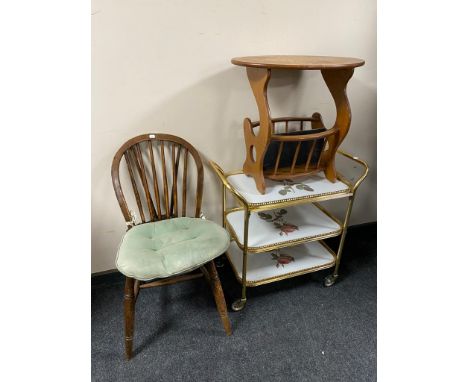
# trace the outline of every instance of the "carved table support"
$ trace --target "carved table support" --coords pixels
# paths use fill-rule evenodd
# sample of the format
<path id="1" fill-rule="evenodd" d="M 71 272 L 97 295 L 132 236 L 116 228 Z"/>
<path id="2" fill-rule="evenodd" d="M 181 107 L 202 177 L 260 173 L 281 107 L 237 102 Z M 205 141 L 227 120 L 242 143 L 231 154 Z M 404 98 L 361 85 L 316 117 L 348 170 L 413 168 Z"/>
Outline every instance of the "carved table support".
<path id="1" fill-rule="evenodd" d="M 351 111 L 346 92 L 346 87 L 348 82 L 353 75 L 354 69 L 327 70 L 321 70 L 322 76 L 334 100 L 337 114 L 333 128 L 337 128 L 339 132 L 338 136 L 332 136 L 329 140 L 329 148 L 324 154 L 324 162 L 326 165 L 324 172 L 327 179 L 333 182 L 336 182 L 335 156 L 337 149 L 347 134 L 350 127 L 351 119 Z"/>
<path id="2" fill-rule="evenodd" d="M 250 118 L 244 119 L 244 131 L 246 150 L 246 159 L 243 167 L 243 171 L 254 178 L 257 188 L 261 193 L 265 193 L 265 183 L 263 171 L 263 160 L 269 143 L 271 127 L 271 122 L 270 113 L 267 96 L 267 88 L 271 73 L 270 69 L 247 67 L 246 69 L 251 88 L 255 97 L 259 113 L 260 124 L 258 134 L 254 134 Z"/>

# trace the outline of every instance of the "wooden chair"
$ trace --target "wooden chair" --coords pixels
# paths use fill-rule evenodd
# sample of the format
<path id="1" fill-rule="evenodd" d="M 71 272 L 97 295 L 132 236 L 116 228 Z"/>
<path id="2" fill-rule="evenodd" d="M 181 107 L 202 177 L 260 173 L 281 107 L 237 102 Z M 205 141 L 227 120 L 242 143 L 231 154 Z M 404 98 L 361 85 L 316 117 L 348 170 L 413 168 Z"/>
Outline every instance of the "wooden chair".
<path id="1" fill-rule="evenodd" d="M 120 148 L 113 159 L 112 168 L 112 179 L 115 193 L 128 228 L 120 246 L 116 262 L 117 269 L 126 276 L 124 297 L 125 343 L 127 360 L 132 357 L 135 303 L 140 289 L 170 284 L 205 276 L 210 283 L 220 317 L 227 335 L 231 335 L 231 327 L 221 284 L 213 260 L 226 251 L 230 241 L 228 233 L 217 224 L 200 218 L 204 178 L 203 167 L 199 154 L 195 148 L 182 138 L 166 134 L 144 134 L 131 139 Z M 123 156 L 126 162 L 128 182 L 121 182 L 121 165 L 123 168 Z M 191 197 L 194 203 L 193 214 L 188 214 L 187 201 Z M 138 210 L 139 220 L 131 209 L 131 201 Z M 124 195 L 125 183 L 128 187 L 127 200 Z M 197 269 L 202 272 L 193 273 Z"/>

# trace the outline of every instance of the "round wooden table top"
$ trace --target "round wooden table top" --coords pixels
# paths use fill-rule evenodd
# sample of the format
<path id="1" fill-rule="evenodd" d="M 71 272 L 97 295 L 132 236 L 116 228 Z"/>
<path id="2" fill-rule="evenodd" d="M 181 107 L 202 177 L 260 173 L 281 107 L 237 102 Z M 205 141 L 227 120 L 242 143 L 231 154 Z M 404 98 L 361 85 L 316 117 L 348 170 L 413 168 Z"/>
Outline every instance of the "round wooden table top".
<path id="1" fill-rule="evenodd" d="M 266 55 L 264 56 L 256 56 L 236 57 L 231 60 L 232 64 L 240 66 L 275 69 L 291 69 L 304 70 L 341 69 L 358 67 L 364 65 L 365 61 L 358 58 L 340 57 L 318 56 L 292 55 Z"/>

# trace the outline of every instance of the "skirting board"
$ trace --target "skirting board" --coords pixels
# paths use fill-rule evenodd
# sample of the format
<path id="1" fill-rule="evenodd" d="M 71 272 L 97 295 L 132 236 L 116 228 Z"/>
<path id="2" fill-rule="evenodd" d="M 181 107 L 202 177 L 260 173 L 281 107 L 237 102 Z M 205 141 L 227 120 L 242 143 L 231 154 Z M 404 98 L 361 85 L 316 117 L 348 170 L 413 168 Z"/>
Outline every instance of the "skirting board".
<path id="1" fill-rule="evenodd" d="M 123 283 L 125 277 L 115 269 L 111 269 L 106 271 L 93 273 L 91 275 L 91 288 L 96 288 L 116 284 Z M 371 233 L 377 230 L 377 222 L 369 222 L 348 227 L 348 231 L 347 235 L 350 236 L 360 235 L 364 238 L 367 234 L 367 232 Z M 339 237 L 335 237 L 333 238 L 327 239 L 324 241 L 334 249 L 338 243 Z"/>

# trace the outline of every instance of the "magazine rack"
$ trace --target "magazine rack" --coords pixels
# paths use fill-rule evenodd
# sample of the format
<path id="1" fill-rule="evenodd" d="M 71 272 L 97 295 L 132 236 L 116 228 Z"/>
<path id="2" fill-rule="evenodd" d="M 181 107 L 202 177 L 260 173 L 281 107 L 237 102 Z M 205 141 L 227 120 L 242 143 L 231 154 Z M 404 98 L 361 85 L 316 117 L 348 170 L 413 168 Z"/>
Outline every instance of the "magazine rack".
<path id="1" fill-rule="evenodd" d="M 364 65 L 364 61 L 356 58 L 312 56 L 281 56 L 261 56 L 239 57 L 231 59 L 232 64 L 246 67 L 247 74 L 257 105 L 259 113 L 259 121 L 253 122 L 247 117 L 244 121 L 244 131 L 246 151 L 246 157 L 243 168 L 245 174 L 254 178 L 256 187 L 261 194 L 265 193 L 265 179 L 280 180 L 291 179 L 316 174 L 323 171 L 327 179 L 332 182 L 336 182 L 335 157 L 336 151 L 347 134 L 350 126 L 351 118 L 351 112 L 346 93 L 346 86 L 353 74 L 354 68 Z M 272 69 L 285 70 L 320 70 L 323 78 L 334 100 L 337 114 L 333 127 L 327 130 L 324 127 L 320 113 L 314 113 L 311 118 L 290 117 L 278 118 L 271 118 L 267 96 L 267 88 L 271 75 Z M 277 148 L 271 168 L 265 168 L 264 163 L 265 156 L 271 144 L 276 144 Z M 295 144 L 289 162 L 284 166 L 285 146 Z M 288 134 L 290 125 L 295 122 L 300 122 L 299 134 L 292 135 Z M 278 133 L 284 125 L 284 134 Z M 321 132 L 313 132 L 319 128 Z M 302 156 L 302 160 L 297 159 Z"/>

